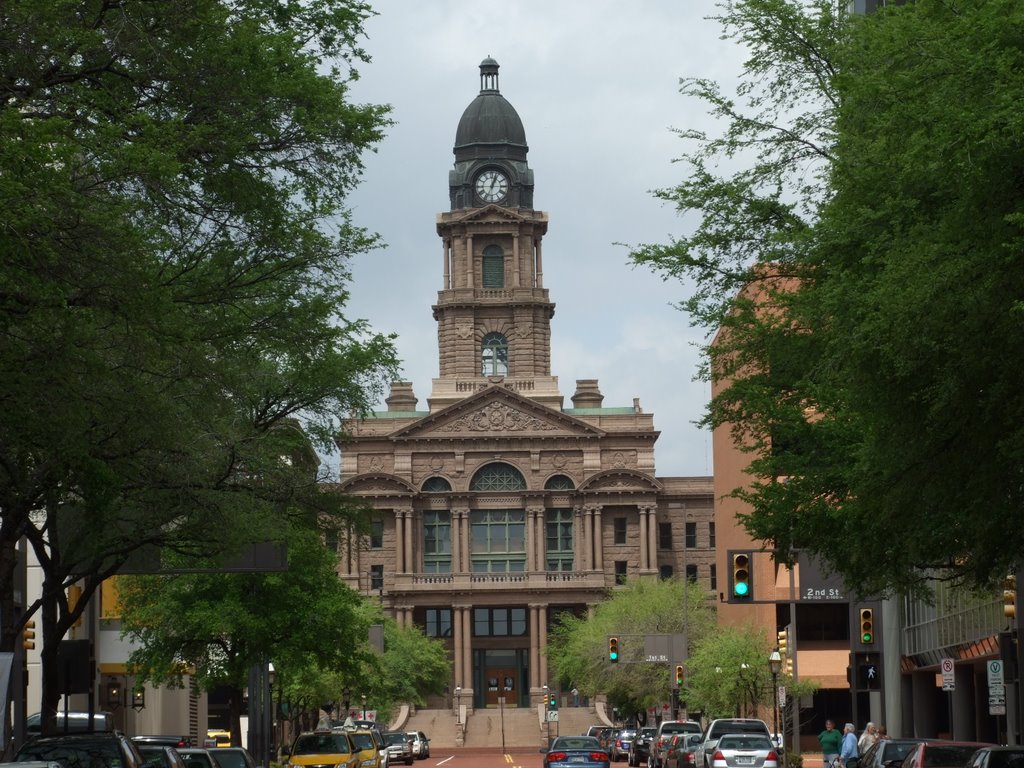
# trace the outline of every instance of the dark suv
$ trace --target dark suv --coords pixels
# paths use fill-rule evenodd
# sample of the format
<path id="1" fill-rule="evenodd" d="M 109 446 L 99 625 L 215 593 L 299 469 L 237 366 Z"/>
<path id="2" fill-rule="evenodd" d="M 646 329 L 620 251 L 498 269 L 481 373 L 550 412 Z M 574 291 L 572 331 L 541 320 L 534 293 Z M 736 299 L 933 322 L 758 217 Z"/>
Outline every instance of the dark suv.
<path id="1" fill-rule="evenodd" d="M 38 737 L 24 744 L 15 757 L 15 761 L 54 761 L 62 763 L 67 768 L 140 768 L 144 761 L 134 744 L 121 733 L 112 731 L 103 733 L 71 734 Z"/>
<path id="2" fill-rule="evenodd" d="M 633 768 L 637 768 L 642 765 L 646 765 L 650 752 L 650 745 L 657 732 L 657 727 L 641 727 L 630 744 L 627 759 L 628 765 Z"/>

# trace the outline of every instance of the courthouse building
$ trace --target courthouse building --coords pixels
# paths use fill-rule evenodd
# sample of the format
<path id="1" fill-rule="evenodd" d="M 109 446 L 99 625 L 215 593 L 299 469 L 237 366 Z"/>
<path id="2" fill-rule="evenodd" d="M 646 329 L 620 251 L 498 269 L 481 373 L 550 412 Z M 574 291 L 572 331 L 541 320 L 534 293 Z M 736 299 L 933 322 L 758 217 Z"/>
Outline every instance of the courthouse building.
<path id="1" fill-rule="evenodd" d="M 518 113 L 499 91 L 498 64 L 490 57 L 480 64 L 480 90 L 458 122 L 449 179 L 450 208 L 436 217 L 438 295 L 431 310 L 437 323 L 439 372 L 422 411 L 410 382 L 393 383 L 385 411 L 343 424 L 341 490 L 364 499 L 373 509 L 370 534 L 341 546 L 341 577 L 364 594 L 377 596 L 401 625 L 417 625 L 449 645 L 454 670 L 450 686 L 470 708 L 527 706 L 540 702 L 545 685 L 565 686 L 547 666 L 548 630 L 562 613 L 585 615 L 617 586 L 632 578 L 687 576 L 716 591 L 712 486 L 711 477 L 667 478 L 655 474 L 655 420 L 638 403 L 605 405 L 597 379 L 579 379 L 568 404 L 551 372 L 551 333 L 555 306 L 542 280 L 544 260 L 585 259 L 585 253 L 544 253 L 549 214 L 534 208 L 534 172 L 528 164 L 526 134 Z"/>

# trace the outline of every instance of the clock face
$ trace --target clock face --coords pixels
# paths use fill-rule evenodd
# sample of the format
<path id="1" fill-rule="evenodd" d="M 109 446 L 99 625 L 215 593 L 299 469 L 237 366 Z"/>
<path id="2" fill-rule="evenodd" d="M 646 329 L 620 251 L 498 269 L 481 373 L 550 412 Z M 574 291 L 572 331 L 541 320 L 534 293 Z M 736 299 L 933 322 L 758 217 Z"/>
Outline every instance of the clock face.
<path id="1" fill-rule="evenodd" d="M 475 187 L 476 192 L 479 198 L 485 202 L 492 203 L 503 200 L 507 194 L 509 185 L 507 177 L 499 171 L 491 169 L 483 172 L 477 177 Z"/>

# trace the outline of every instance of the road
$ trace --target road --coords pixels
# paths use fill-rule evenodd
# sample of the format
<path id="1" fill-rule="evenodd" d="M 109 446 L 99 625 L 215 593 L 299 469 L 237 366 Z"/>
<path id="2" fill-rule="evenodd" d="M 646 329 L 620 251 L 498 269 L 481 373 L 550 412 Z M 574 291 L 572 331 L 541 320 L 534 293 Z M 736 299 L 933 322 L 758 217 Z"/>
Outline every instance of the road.
<path id="1" fill-rule="evenodd" d="M 542 768 L 543 758 L 539 746 L 533 749 L 526 747 L 510 747 L 505 752 L 499 747 L 450 749 L 446 750 L 432 750 L 429 758 L 415 763 L 414 768 Z"/>

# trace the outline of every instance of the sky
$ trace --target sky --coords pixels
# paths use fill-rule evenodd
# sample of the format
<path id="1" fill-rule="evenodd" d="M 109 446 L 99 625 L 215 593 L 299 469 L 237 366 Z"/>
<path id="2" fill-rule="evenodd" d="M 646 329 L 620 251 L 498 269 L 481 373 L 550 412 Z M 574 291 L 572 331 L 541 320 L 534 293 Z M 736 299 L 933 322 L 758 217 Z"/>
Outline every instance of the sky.
<path id="1" fill-rule="evenodd" d="M 743 50 L 734 42 L 720 39 L 713 0 L 513 0 L 500 3 L 440 0 L 370 0 L 379 15 L 367 21 L 364 47 L 373 61 L 362 66 L 351 96 L 355 101 L 391 104 L 395 121 L 375 153 L 366 155 L 363 182 L 349 201 L 356 224 L 380 234 L 385 247 L 354 259 L 348 317 L 365 318 L 377 332 L 396 332 L 403 379 L 411 381 L 422 411 L 438 371 L 437 327 L 430 311 L 442 281 L 442 246 L 435 228 L 436 214 L 449 210 L 448 171 L 454 167 L 453 143 L 459 118 L 480 90 L 479 63 L 490 55 L 500 64 L 499 89 L 523 120 L 535 182 L 534 207 L 549 214 L 548 234 L 544 238 L 544 282 L 553 303 L 551 365 L 568 408 L 578 379 L 598 379 L 606 407 L 630 406 L 636 398 L 661 432 L 654 451 L 658 476 L 711 475 L 711 434 L 694 426 L 706 408 L 711 386 L 695 379 L 706 332 L 690 327 L 688 316 L 672 305 L 687 296 L 687 286 L 628 263 L 629 245 L 666 242 L 693 227 L 693 220 L 654 198 L 651 191 L 680 183 L 685 166 L 673 162 L 686 148 L 673 129 L 716 130 L 703 104 L 679 94 L 680 78 L 711 78 L 731 91 L 742 66 Z"/>

